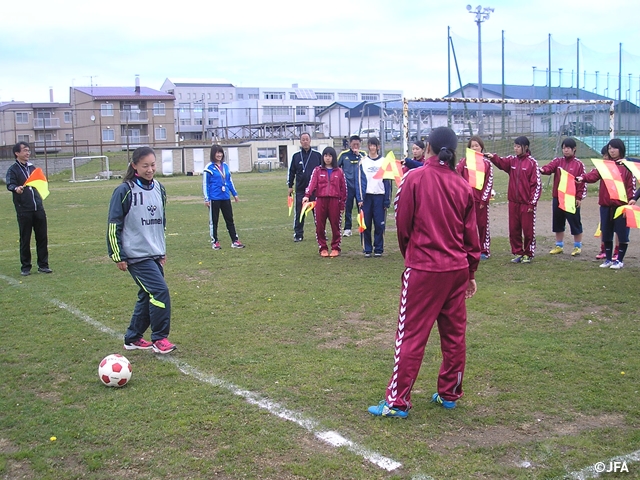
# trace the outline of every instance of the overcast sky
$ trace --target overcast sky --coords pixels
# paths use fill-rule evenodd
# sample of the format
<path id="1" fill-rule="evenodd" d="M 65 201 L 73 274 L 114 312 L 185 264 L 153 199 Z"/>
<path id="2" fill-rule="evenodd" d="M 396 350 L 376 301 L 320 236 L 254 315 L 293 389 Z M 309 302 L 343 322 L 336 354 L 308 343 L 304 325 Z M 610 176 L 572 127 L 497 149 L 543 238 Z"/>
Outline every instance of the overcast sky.
<path id="1" fill-rule="evenodd" d="M 69 102 L 69 86 L 133 86 L 136 73 L 140 75 L 142 86 L 159 89 L 166 78 L 194 78 L 223 80 L 242 87 L 288 87 L 297 82 L 301 88 L 350 88 L 403 90 L 406 97 L 442 96 L 447 93 L 447 26 L 451 27 L 463 84 L 477 82 L 477 26 L 464 1 L 390 0 L 325 0 L 321 2 L 278 0 L 160 2 L 147 0 L 115 0 L 108 2 L 24 0 L 3 2 L 0 35 L 0 102 L 11 101 L 39 102 L 49 100 L 49 88 L 53 88 L 55 102 Z M 619 43 L 623 43 L 623 92 L 630 90 L 631 101 L 635 101 L 640 81 L 640 30 L 638 26 L 639 0 L 564 0 L 498 0 L 481 4 L 496 10 L 482 26 L 483 52 L 483 84 L 501 82 L 501 31 L 506 31 L 506 84 L 545 85 L 548 34 L 552 34 L 552 85 L 569 86 L 577 80 L 569 73 L 576 69 L 576 38 L 583 48 L 580 61 L 580 86 L 587 69 L 587 88 L 593 91 L 598 70 L 599 93 L 603 93 L 609 71 L 612 97 L 617 81 Z M 453 89 L 458 88 L 457 76 L 453 76 Z"/>

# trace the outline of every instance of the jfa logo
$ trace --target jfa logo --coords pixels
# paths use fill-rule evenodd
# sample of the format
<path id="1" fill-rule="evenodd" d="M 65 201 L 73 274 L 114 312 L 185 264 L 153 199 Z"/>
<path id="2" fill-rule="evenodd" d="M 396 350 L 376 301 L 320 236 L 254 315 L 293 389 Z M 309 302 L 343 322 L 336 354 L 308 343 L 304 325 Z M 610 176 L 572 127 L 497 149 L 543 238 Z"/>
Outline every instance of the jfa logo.
<path id="1" fill-rule="evenodd" d="M 151 215 L 152 216 L 156 215 L 155 214 L 156 209 L 157 211 L 157 206 L 151 205 L 147 207 L 147 209 Z"/>
<path id="2" fill-rule="evenodd" d="M 603 462 L 599 462 L 594 465 L 595 472 L 600 473 L 623 472 L 629 473 L 626 461 L 609 461 L 608 465 Z"/>

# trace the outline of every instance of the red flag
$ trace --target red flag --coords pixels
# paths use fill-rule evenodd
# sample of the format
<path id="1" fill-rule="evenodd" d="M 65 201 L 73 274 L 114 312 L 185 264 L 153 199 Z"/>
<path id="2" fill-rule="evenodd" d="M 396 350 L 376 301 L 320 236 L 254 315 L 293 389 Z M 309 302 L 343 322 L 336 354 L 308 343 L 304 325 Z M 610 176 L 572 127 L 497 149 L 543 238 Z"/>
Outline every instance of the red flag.
<path id="1" fill-rule="evenodd" d="M 288 204 L 289 216 L 291 216 L 293 208 L 294 203 L 293 194 L 290 194 L 288 197 Z"/>
<path id="2" fill-rule="evenodd" d="M 29 186 L 36 189 L 40 195 L 43 201 L 49 196 L 48 182 L 41 168 L 38 167 L 30 174 L 26 181 L 24 185 Z"/>
<path id="3" fill-rule="evenodd" d="M 564 169 L 560 168 L 560 180 L 558 186 L 558 197 L 559 207 L 563 210 L 569 213 L 576 213 L 576 192 L 575 177 Z"/>
<path id="4" fill-rule="evenodd" d="M 467 147 L 466 152 L 466 163 L 469 176 L 469 184 L 474 188 L 478 190 L 482 190 L 485 179 L 485 166 L 483 154 Z"/>

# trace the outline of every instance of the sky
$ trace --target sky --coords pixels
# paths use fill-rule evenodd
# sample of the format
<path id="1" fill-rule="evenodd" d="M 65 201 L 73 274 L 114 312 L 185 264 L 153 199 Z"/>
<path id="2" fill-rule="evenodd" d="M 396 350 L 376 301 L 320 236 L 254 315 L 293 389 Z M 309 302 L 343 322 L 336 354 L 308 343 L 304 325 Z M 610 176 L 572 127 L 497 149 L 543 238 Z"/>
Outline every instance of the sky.
<path id="1" fill-rule="evenodd" d="M 241 87 L 289 87 L 296 82 L 300 88 L 401 89 L 408 98 L 445 96 L 448 91 L 447 59 L 447 28 L 451 31 L 462 84 L 478 82 L 477 24 L 466 8 L 468 1 L 388 0 L 326 0 L 320 3 L 286 0 L 231 2 L 225 0 L 165 2 L 146 0 L 105 2 L 25 0 L 5 3 L 2 8 L 3 25 L 0 31 L 0 101 L 48 102 L 52 88 L 55 102 L 68 102 L 70 86 L 133 86 L 137 74 L 143 86 L 159 89 L 166 78 L 188 78 L 225 81 Z M 640 96 L 640 30 L 637 26 L 638 0 L 612 0 L 605 2 L 590 0 L 498 0 L 480 4 L 495 10 L 482 25 L 483 84 L 501 83 L 502 31 L 505 38 L 505 83 L 523 85 L 546 85 L 550 33 L 552 46 L 552 86 L 580 85 L 603 94 L 609 72 L 609 97 L 617 87 L 619 44 L 623 43 L 623 91 L 633 101 Z M 576 44 L 580 38 L 580 78 L 571 72 L 577 71 Z M 459 86 L 457 73 L 452 69 L 452 91 Z"/>

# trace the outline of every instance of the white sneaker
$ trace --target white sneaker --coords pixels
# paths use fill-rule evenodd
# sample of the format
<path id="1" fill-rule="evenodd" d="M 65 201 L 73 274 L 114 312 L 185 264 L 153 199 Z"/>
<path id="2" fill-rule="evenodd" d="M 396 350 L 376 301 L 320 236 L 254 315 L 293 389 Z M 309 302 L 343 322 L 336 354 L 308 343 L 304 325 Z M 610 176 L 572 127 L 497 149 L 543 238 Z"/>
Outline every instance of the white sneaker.
<path id="1" fill-rule="evenodd" d="M 350 229 L 345 229 L 343 233 L 343 237 L 348 237 L 352 236 L 352 230 Z"/>
<path id="2" fill-rule="evenodd" d="M 609 268 L 619 270 L 617 269 L 622 269 L 624 265 L 623 262 L 619 261 L 616 260 L 615 262 L 614 260 Z"/>
<path id="3" fill-rule="evenodd" d="M 611 268 L 613 264 L 614 263 L 610 260 L 605 260 L 600 266 L 600 268 Z"/>

